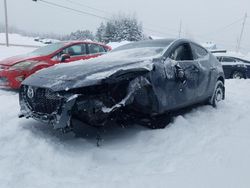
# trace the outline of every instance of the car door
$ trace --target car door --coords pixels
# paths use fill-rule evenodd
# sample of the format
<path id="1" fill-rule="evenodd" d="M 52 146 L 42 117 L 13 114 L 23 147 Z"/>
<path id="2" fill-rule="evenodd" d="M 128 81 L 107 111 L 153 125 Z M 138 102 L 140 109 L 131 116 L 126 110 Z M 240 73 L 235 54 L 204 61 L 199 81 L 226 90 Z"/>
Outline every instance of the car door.
<path id="1" fill-rule="evenodd" d="M 221 61 L 223 68 L 224 73 L 226 77 L 227 78 L 231 78 L 232 73 L 236 70 L 237 70 L 236 64 L 236 60 L 230 57 L 227 57 L 223 56 L 222 58 L 221 56 Z"/>
<path id="2" fill-rule="evenodd" d="M 189 105 L 195 103 L 197 95 L 197 91 L 199 74 L 199 70 L 198 65 L 196 61 L 194 61 L 192 51 L 189 43 L 182 43 L 175 47 L 170 53 L 168 58 L 171 62 L 175 64 L 175 78 L 174 83 L 172 83 L 166 80 L 166 92 L 167 92 L 171 93 L 168 95 L 169 100 L 174 99 L 174 101 L 172 105 L 174 108 L 177 108 Z M 178 75 L 181 73 L 183 75 Z M 174 84 L 174 88 L 173 86 L 172 84 Z M 170 62 L 165 62 L 168 63 Z"/>
<path id="3" fill-rule="evenodd" d="M 85 43 L 79 43 L 77 44 L 71 45 L 64 48 L 62 50 L 52 57 L 52 61 L 56 63 L 60 63 L 61 62 L 66 63 L 74 61 L 79 61 L 77 60 L 85 59 L 84 57 L 88 56 L 87 55 L 87 47 Z M 67 55 L 68 57 L 62 61 L 62 57 L 63 55 Z"/>
<path id="4" fill-rule="evenodd" d="M 87 45 L 87 49 L 88 55 L 86 58 L 92 58 L 97 57 L 105 53 L 106 53 L 107 50 L 102 46 L 98 44 L 91 43 Z"/>
<path id="5" fill-rule="evenodd" d="M 208 51 L 202 47 L 194 43 L 190 43 L 193 54 L 193 57 L 199 73 L 198 75 L 197 88 L 197 100 L 202 100 L 208 98 L 211 93 L 211 88 L 212 90 L 214 89 L 214 85 L 217 77 L 214 75 L 216 74 L 215 69 L 210 61 L 210 57 Z"/>

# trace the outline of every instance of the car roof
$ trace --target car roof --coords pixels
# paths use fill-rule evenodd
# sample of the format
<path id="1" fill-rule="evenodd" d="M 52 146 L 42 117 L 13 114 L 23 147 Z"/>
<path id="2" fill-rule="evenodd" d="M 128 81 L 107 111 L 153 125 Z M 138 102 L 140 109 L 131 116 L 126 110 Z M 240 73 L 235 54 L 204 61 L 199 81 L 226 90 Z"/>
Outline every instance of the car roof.
<path id="1" fill-rule="evenodd" d="M 56 43 L 61 43 L 66 46 L 67 45 L 69 45 L 81 43 L 93 44 L 97 44 L 105 46 L 108 46 L 102 43 L 92 41 L 86 40 L 75 40 L 73 41 L 64 41 L 58 42 Z"/>

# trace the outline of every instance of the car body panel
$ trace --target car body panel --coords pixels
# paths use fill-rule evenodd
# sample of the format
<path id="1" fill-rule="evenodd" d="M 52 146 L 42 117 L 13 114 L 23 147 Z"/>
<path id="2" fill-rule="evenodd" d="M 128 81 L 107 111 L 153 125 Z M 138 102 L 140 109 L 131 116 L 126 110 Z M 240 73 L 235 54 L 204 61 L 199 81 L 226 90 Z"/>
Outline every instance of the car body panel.
<path id="1" fill-rule="evenodd" d="M 159 115 L 207 100 L 212 97 L 218 80 L 224 81 L 224 74 L 221 65 L 213 55 L 198 45 L 198 47 L 205 51 L 205 55 L 201 58 L 181 60 L 172 57 L 172 54 L 176 52 L 177 47 L 183 47 L 184 51 L 179 52 L 185 57 L 185 51 L 192 41 L 181 39 L 169 41 L 163 40 L 138 42 L 130 45 L 97 58 L 85 61 L 85 63 L 77 62 L 69 64 L 63 64 L 43 70 L 25 80 L 22 84 L 20 93 L 21 117 L 31 117 L 41 121 L 49 122 L 56 128 L 64 129 L 71 125 L 68 123 L 72 117 L 76 118 L 87 124 L 94 126 L 105 126 L 107 122 L 115 120 L 118 118 L 132 118 L 137 121 L 140 117 L 151 117 Z M 146 53 L 150 53 L 145 45 L 155 45 L 159 43 L 167 43 L 160 55 L 151 56 L 147 56 Z M 146 57 L 140 56 L 136 53 L 132 56 L 127 55 L 131 52 L 142 50 Z M 195 56 L 190 46 L 189 56 Z M 60 121 L 63 117 L 64 121 Z M 46 113 L 49 108 L 49 113 Z"/>

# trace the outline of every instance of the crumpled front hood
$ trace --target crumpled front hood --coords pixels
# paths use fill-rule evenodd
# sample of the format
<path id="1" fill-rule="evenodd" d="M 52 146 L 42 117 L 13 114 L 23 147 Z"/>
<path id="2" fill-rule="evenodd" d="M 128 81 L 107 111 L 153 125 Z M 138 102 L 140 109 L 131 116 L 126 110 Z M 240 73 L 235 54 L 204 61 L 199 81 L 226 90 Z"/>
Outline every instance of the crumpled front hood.
<path id="1" fill-rule="evenodd" d="M 119 73 L 130 72 L 134 71 L 139 70 L 149 71 L 153 69 L 153 63 L 152 58 L 132 58 L 124 60 L 120 60 L 116 59 L 108 60 L 109 59 L 101 57 L 85 61 L 79 61 L 71 63 L 56 65 L 47 69 L 42 70 L 31 76 L 26 79 L 23 84 L 32 86 L 37 87 L 49 88 L 55 91 L 59 91 L 66 90 L 74 88 L 83 87 L 100 84 L 101 82 L 115 74 Z"/>

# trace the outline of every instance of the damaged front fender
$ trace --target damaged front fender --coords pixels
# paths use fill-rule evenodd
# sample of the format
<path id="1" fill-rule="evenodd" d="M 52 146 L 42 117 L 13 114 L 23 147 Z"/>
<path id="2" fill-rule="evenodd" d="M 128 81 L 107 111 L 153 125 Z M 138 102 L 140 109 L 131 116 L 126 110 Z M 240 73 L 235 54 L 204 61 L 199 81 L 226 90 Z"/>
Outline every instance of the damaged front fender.
<path id="1" fill-rule="evenodd" d="M 88 124 L 95 126 L 104 126 L 108 121 L 112 120 L 113 114 L 119 111 L 123 110 L 134 103 L 136 95 L 145 87 L 150 86 L 150 83 L 145 77 L 141 76 L 132 80 L 127 84 L 123 84 L 115 89 L 110 89 L 112 93 L 107 92 L 100 95 L 94 96 L 86 96 L 88 97 L 83 96 L 79 97 L 76 101 L 76 103 L 73 116 Z M 124 92 L 124 95 L 118 99 L 114 95 L 118 95 L 118 92 Z M 125 88 L 122 86 L 126 86 Z M 123 89 L 124 91 L 120 91 Z"/>

